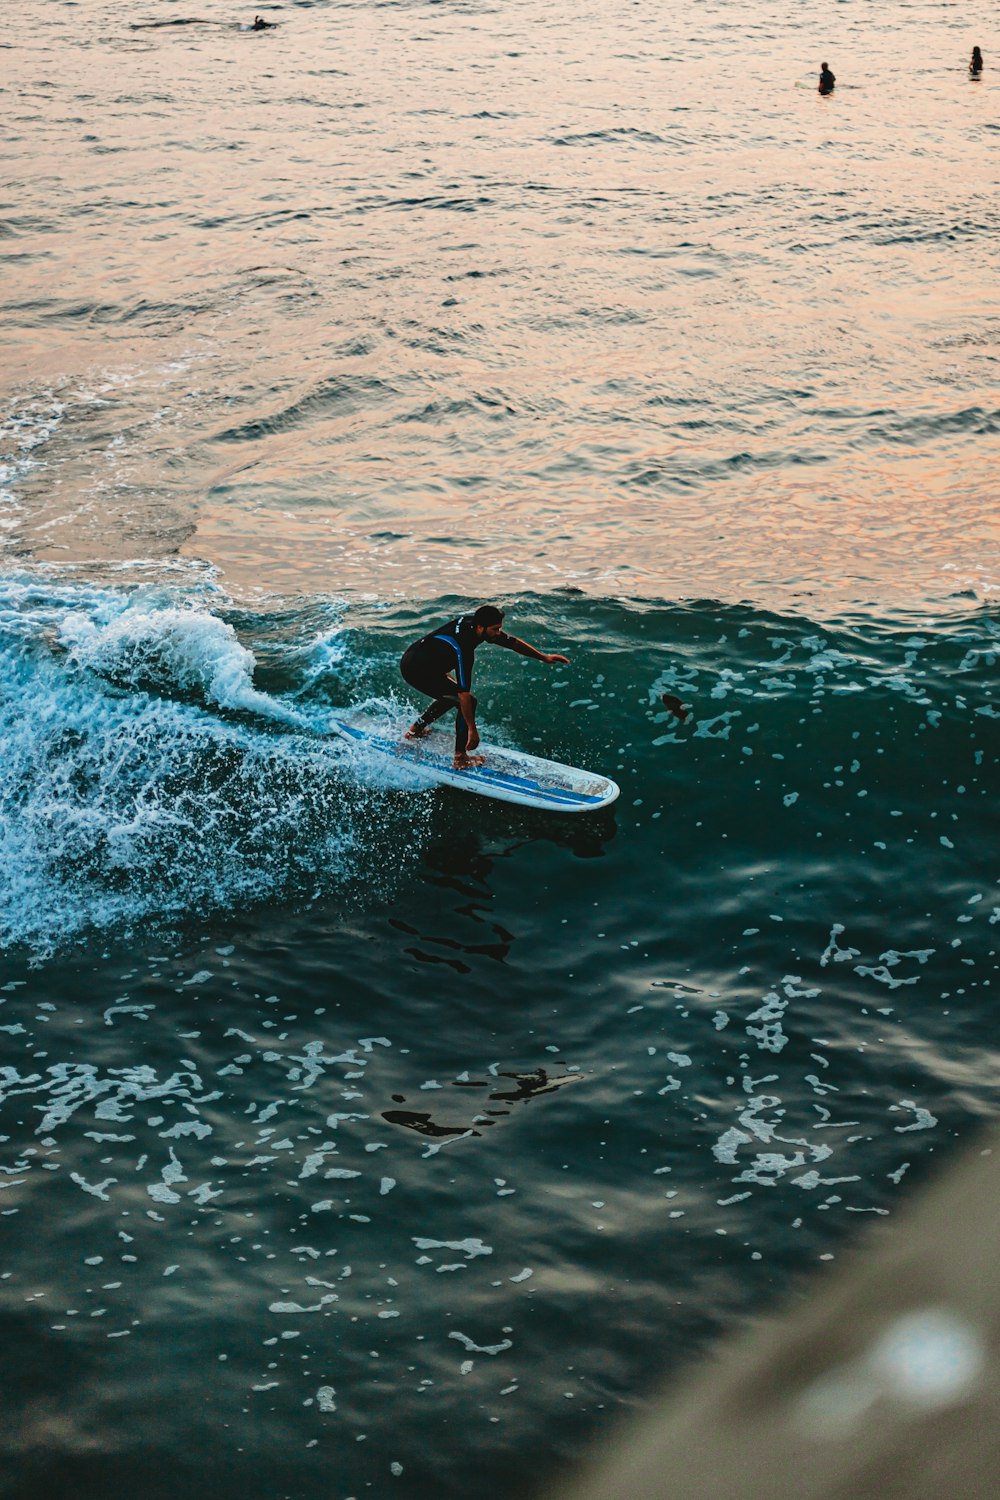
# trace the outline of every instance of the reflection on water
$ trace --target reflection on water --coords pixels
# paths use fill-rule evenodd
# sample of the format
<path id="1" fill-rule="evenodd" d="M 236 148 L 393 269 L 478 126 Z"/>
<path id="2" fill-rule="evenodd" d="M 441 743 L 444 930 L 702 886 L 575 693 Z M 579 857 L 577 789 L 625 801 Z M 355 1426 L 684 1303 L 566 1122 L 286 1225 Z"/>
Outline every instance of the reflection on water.
<path id="1" fill-rule="evenodd" d="M 534 844 L 549 843 L 568 851 L 577 859 L 601 858 L 618 831 L 616 816 L 610 809 L 586 817 L 524 814 L 518 819 L 532 826 L 530 839 L 491 841 L 480 832 L 464 828 L 429 844 L 422 855 L 427 888 L 443 894 L 434 918 L 434 931 L 395 915 L 389 925 L 406 937 L 419 940 L 403 949 L 407 956 L 422 964 L 443 964 L 460 974 L 469 974 L 477 958 L 486 958 L 503 965 L 509 959 L 518 936 L 491 915 L 496 896 L 489 881 L 497 861 L 509 861 Z M 495 809 L 477 804 L 477 821 L 490 822 Z M 502 813 L 496 820 L 501 827 L 506 820 Z M 459 794 L 459 806 L 465 806 L 463 794 Z"/>
<path id="2" fill-rule="evenodd" d="M 513 1088 L 495 1087 L 488 1080 L 455 1079 L 450 1086 L 460 1089 L 489 1090 L 484 1097 L 487 1101 L 468 1123 L 440 1123 L 429 1110 L 400 1109 L 382 1110 L 382 1116 L 388 1122 L 433 1138 L 476 1135 L 512 1113 L 508 1108 L 489 1108 L 489 1103 L 518 1104 L 539 1096 L 552 1093 L 568 1084 L 582 1081 L 583 1075 L 579 1073 L 567 1073 L 552 1077 L 547 1069 L 541 1067 L 529 1073 L 497 1071 L 495 1078 L 512 1080 Z M 393 1095 L 394 1102 L 401 1105 L 407 1101 L 405 1095 Z M 442 1109 L 451 1116 L 456 1106 L 444 1104 Z"/>
<path id="3" fill-rule="evenodd" d="M 11 468 L 5 534 L 19 554 L 53 561 L 186 554 L 217 563 L 238 590 L 366 591 L 380 597 L 545 589 L 568 579 L 591 594 L 885 602 L 992 586 L 998 527 L 983 457 L 999 426 L 993 400 L 1000 317 L 985 295 L 998 220 L 993 175 L 992 74 L 972 89 L 937 5 L 910 7 L 906 17 L 838 14 L 833 32 L 822 7 L 701 7 L 695 17 L 646 3 L 601 17 L 566 3 L 531 14 L 518 8 L 299 7 L 251 48 L 222 0 L 206 0 L 196 16 L 125 19 L 101 0 L 57 12 L 28 0 L 25 28 L 7 41 L 23 88 L 6 150 L 18 205 L 5 216 L 0 418 Z M 810 35 L 823 38 L 839 79 L 834 109 L 817 97 Z"/>

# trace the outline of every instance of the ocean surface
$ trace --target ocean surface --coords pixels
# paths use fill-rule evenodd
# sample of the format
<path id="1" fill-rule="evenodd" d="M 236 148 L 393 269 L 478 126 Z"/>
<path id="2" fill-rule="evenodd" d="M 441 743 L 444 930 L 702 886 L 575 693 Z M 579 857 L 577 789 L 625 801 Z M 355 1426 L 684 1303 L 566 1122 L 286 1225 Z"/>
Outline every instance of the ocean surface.
<path id="1" fill-rule="evenodd" d="M 206 1496 L 221 1500 L 466 1500 L 488 1493 L 543 1497 L 600 1438 L 726 1335 L 822 1279 L 1000 1104 L 996 1009 L 1000 931 L 998 442 L 1000 430 L 1000 42 L 987 4 L 768 3 L 303 3 L 263 9 L 270 31 L 228 0 L 22 0 L 0 34 L 4 159 L 0 206 L 0 1307 L 5 1500 Z M 330 734 L 331 720 L 352 705 L 401 730 L 416 707 L 397 670 L 402 649 L 437 623 L 486 599 L 506 607 L 508 630 L 571 661 L 553 668 L 483 648 L 476 677 L 483 737 L 615 776 L 623 797 L 601 815 L 562 818 L 426 788 Z M 839 80 L 829 99 L 814 88 L 824 58 Z"/>

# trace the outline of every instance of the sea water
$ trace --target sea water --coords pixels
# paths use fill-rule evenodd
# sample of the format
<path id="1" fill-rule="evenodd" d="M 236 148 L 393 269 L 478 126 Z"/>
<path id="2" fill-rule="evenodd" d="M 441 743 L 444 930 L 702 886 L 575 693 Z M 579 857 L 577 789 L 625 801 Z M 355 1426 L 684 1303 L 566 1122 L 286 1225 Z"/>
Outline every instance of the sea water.
<path id="1" fill-rule="evenodd" d="M 230 4 L 25 0 L 1 38 L 6 172 L 0 212 L 0 1311 L 7 1496 L 213 1494 L 246 1500 L 541 1494 L 624 1414 L 800 1280 L 808 1288 L 997 1107 L 997 577 L 995 484 L 1000 313 L 995 292 L 997 107 L 985 6 L 552 4 L 286 4 L 257 35 Z M 417 705 L 397 673 L 400 651 L 434 624 L 485 599 L 507 608 L 507 629 L 571 661 L 551 668 L 484 647 L 476 666 L 483 737 L 614 776 L 622 799 L 595 817 L 556 817 L 426 788 L 328 733 L 350 706 L 398 728 Z M 829 99 L 814 90 L 824 57 L 839 80 Z M 978 40 L 987 70 L 971 82 L 965 62 Z"/>

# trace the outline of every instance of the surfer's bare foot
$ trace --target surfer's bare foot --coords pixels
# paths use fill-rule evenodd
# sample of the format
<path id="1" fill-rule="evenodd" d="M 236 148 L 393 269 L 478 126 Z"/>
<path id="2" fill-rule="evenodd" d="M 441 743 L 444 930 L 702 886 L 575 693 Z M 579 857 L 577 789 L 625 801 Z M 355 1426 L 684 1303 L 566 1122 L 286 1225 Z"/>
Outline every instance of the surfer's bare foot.
<path id="1" fill-rule="evenodd" d="M 415 723 L 406 732 L 404 737 L 407 739 L 419 739 L 425 737 L 430 731 L 428 726 Z"/>
<path id="2" fill-rule="evenodd" d="M 455 769 L 465 769 L 477 767 L 485 764 L 486 757 L 481 755 L 456 754 L 453 763 Z"/>

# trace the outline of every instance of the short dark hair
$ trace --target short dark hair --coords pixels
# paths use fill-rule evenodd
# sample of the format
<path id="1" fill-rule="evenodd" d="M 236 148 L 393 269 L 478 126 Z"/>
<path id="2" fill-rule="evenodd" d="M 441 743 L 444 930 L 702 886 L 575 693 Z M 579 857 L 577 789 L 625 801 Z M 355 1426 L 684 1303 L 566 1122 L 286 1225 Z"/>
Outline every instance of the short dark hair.
<path id="1" fill-rule="evenodd" d="M 487 604 L 477 608 L 473 617 L 475 625 L 484 628 L 502 623 L 504 618 L 503 611 L 494 605 Z"/>

